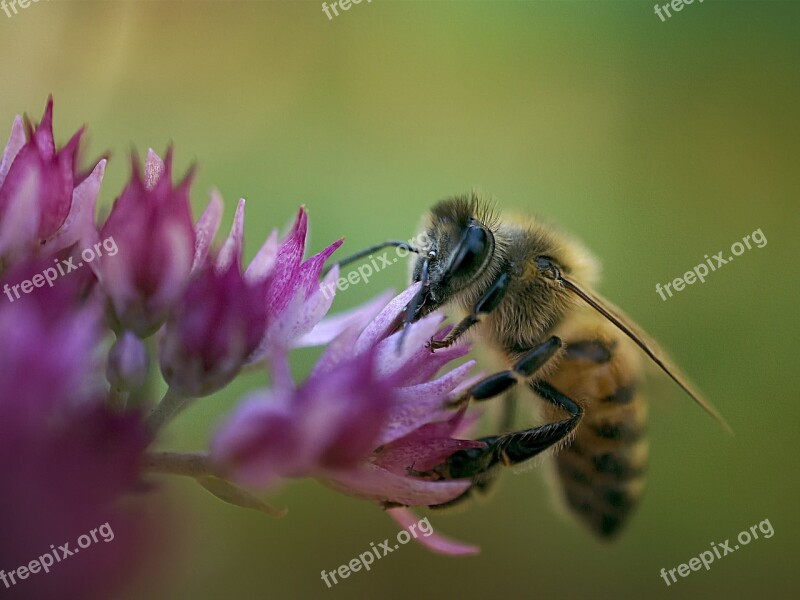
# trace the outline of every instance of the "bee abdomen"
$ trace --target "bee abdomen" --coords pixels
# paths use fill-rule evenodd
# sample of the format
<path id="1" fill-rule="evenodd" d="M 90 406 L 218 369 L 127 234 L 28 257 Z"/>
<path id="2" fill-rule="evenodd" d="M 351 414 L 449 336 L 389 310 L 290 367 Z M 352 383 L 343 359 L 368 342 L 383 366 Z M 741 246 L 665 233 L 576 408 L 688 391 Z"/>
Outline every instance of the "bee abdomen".
<path id="1" fill-rule="evenodd" d="M 621 530 L 637 506 L 643 491 L 648 452 L 646 432 L 646 404 L 638 388 L 638 372 L 617 352 L 610 351 L 608 359 L 601 361 L 590 360 L 586 355 L 566 358 L 552 378 L 552 382 L 566 393 L 583 400 L 585 413 L 572 441 L 567 443 L 555 457 L 556 472 L 564 501 L 571 512 L 601 538 L 610 539 Z"/>

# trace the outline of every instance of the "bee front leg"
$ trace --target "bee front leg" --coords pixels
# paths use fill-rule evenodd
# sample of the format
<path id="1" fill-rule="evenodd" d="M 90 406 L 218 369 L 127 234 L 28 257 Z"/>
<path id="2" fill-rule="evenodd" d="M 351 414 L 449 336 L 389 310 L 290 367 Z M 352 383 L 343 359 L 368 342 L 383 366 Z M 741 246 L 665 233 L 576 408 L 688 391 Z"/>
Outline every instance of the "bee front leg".
<path id="1" fill-rule="evenodd" d="M 499 305 L 506 293 L 511 280 L 509 274 L 504 272 L 499 275 L 489 288 L 479 299 L 476 303 L 472 311 L 454 327 L 444 339 L 440 340 L 430 340 L 427 345 L 432 351 L 449 347 L 471 327 L 479 322 Z"/>

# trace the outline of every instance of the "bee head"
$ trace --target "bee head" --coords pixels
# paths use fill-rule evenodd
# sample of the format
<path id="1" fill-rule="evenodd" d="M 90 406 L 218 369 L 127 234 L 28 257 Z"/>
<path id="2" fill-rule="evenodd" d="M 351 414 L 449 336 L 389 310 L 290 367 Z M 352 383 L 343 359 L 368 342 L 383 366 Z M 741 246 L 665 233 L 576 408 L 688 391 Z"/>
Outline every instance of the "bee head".
<path id="1" fill-rule="evenodd" d="M 424 315 L 436 309 L 466 290 L 485 275 L 495 254 L 496 244 L 492 226 L 493 221 L 490 209 L 474 195 L 446 199 L 436 204 L 427 216 L 422 232 L 417 238 L 421 249 L 419 257 L 413 264 L 411 276 L 413 282 L 422 282 L 425 289 L 418 315 Z"/>

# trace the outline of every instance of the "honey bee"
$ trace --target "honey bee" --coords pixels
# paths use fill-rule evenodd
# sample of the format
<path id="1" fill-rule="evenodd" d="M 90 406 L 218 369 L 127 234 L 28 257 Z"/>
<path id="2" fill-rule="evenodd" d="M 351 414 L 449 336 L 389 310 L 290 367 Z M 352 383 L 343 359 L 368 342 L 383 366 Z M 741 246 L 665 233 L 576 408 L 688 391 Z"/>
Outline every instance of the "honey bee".
<path id="1" fill-rule="evenodd" d="M 419 290 L 405 310 L 406 325 L 438 309 L 454 305 L 465 314 L 443 339 L 429 341 L 431 352 L 449 346 L 470 330 L 502 356 L 508 368 L 482 379 L 451 403 L 455 406 L 482 401 L 507 393 L 517 384 L 526 386 L 542 401 L 544 425 L 481 438 L 485 447 L 460 450 L 435 467 L 417 475 L 433 479 L 471 479 L 473 485 L 451 505 L 478 491 L 485 491 L 499 467 L 519 464 L 552 449 L 558 491 L 569 510 L 597 536 L 606 540 L 618 533 L 640 500 L 648 455 L 647 406 L 641 390 L 644 354 L 720 424 L 730 429 L 721 415 L 697 391 L 650 338 L 620 310 L 593 290 L 599 271 L 597 260 L 578 242 L 531 217 L 500 218 L 491 203 L 474 193 L 439 201 L 424 218 L 419 238 L 428 239 L 424 250 L 401 242 L 386 242 L 342 262 L 349 262 L 387 245 L 404 246 L 419 255 L 412 266 L 412 281 L 421 283 Z"/>

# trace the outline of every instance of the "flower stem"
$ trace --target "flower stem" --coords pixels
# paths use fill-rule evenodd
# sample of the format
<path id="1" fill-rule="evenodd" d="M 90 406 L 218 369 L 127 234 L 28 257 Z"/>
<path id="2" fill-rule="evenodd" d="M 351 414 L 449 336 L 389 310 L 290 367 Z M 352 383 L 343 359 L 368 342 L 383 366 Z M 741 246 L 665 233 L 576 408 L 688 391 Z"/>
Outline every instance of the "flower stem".
<path id="1" fill-rule="evenodd" d="M 165 474 L 181 475 L 195 478 L 214 475 L 209 455 L 205 453 L 156 452 L 146 453 L 144 460 L 144 469 L 149 472 Z"/>
<path id="2" fill-rule="evenodd" d="M 179 395 L 174 392 L 169 388 L 162 399 L 156 407 L 152 409 L 146 419 L 146 424 L 149 430 L 154 434 L 160 430 L 165 425 L 179 412 L 184 408 L 190 399 Z"/>
<path id="3" fill-rule="evenodd" d="M 113 410 L 120 411 L 124 411 L 127 407 L 127 403 L 129 395 L 128 391 L 121 390 L 112 386 L 109 392 L 109 405 Z"/>

